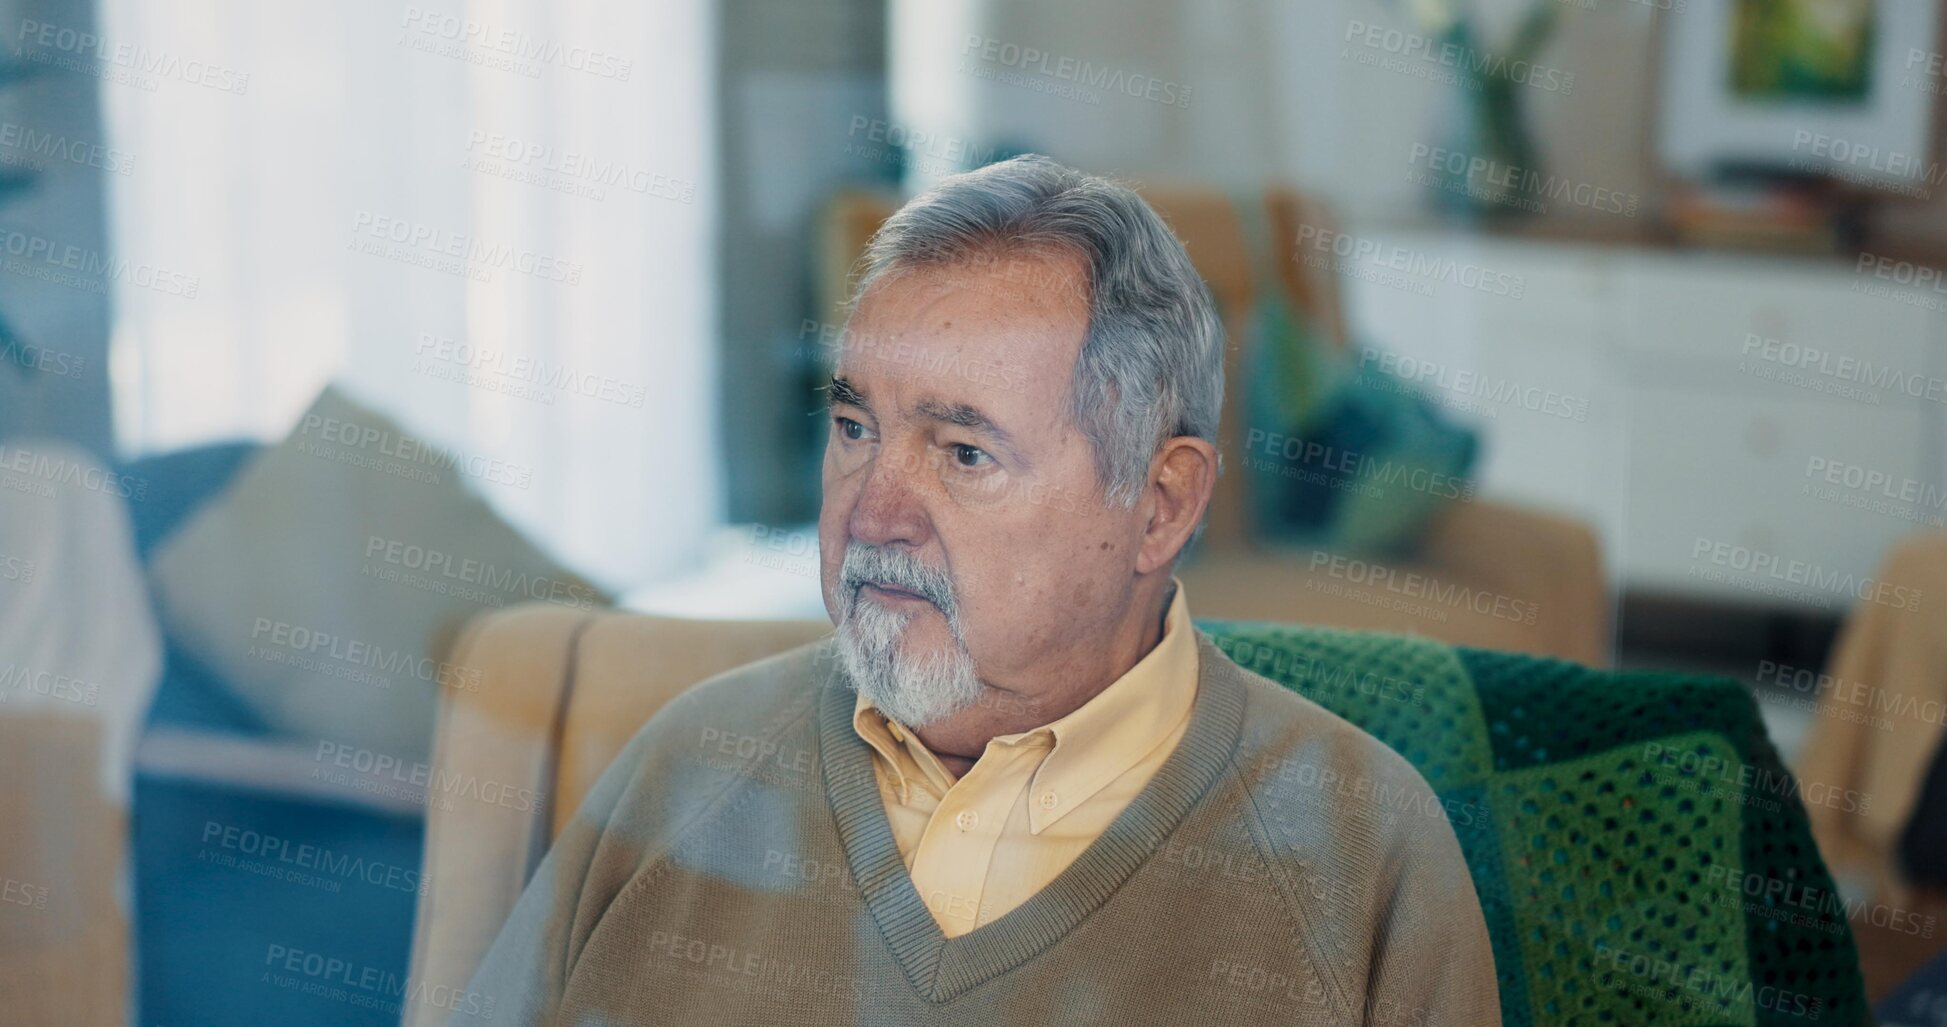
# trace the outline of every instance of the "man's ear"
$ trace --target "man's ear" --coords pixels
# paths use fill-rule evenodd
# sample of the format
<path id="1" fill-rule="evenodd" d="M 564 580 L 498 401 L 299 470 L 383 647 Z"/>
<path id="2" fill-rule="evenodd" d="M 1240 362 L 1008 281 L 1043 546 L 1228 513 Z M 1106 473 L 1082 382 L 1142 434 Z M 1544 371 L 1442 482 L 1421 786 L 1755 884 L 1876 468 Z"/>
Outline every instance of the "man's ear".
<path id="1" fill-rule="evenodd" d="M 1148 497 L 1144 503 L 1150 512 L 1140 542 L 1137 571 L 1145 574 L 1169 565 L 1188 543 L 1213 496 L 1217 473 L 1218 456 L 1211 442 L 1196 436 L 1177 436 L 1166 440 L 1150 466 Z"/>

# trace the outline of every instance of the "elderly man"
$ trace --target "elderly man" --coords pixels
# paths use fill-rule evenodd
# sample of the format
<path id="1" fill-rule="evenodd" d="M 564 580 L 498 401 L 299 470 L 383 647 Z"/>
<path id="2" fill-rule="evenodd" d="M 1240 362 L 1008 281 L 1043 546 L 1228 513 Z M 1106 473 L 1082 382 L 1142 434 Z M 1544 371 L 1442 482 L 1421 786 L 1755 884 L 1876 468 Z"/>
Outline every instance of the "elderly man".
<path id="1" fill-rule="evenodd" d="M 892 216 L 872 242 L 832 384 L 820 530 L 824 599 L 837 631 L 819 642 L 725 674 L 677 698 L 636 736 L 550 852 L 475 979 L 497 1023 L 600 1024 L 1498 1024 L 1496 977 L 1481 910 L 1453 831 L 1416 771 L 1370 736 L 1292 692 L 1238 667 L 1195 630 L 1174 566 L 1199 526 L 1213 491 L 1223 366 L 1221 324 L 1179 241 L 1134 192 L 1033 156 L 952 178 Z"/>

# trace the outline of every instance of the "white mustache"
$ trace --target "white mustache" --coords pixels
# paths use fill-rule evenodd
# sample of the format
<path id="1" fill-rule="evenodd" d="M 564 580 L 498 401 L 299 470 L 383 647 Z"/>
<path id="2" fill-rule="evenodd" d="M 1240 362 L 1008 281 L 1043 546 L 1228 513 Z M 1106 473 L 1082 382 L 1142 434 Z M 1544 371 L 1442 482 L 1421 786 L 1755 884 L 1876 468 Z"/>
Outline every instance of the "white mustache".
<path id="1" fill-rule="evenodd" d="M 943 571 L 927 566 L 906 551 L 860 543 L 847 547 L 841 568 L 839 590 L 844 600 L 837 632 L 839 651 L 851 684 L 890 717 L 910 727 L 922 726 L 951 715 L 979 700 L 982 688 L 961 628 L 951 578 Z M 913 617 L 912 612 L 874 603 L 858 603 L 859 589 L 869 582 L 921 596 L 940 609 L 953 636 L 953 643 L 925 654 L 901 655 L 900 639 Z"/>
<path id="2" fill-rule="evenodd" d="M 848 546 L 841 569 L 840 583 L 845 595 L 848 610 L 855 604 L 858 592 L 866 584 L 880 585 L 912 593 L 932 603 L 951 619 L 957 611 L 951 580 L 941 571 L 924 564 L 910 554 L 893 548 L 860 543 Z"/>

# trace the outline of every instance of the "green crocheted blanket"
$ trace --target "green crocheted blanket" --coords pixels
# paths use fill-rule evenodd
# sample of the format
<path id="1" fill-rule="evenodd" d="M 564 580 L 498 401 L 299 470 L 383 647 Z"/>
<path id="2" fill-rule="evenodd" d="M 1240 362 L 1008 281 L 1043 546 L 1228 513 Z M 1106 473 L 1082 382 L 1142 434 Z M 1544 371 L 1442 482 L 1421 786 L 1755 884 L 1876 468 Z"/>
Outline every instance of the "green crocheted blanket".
<path id="1" fill-rule="evenodd" d="M 1411 761 L 1441 798 L 1470 866 L 1492 938 L 1506 1025 L 1853 1024 L 1871 1022 L 1845 908 L 1812 840 L 1802 802 L 1846 802 L 1858 798 L 1798 784 L 1770 744 L 1749 691 L 1729 679 L 1655 672 L 1601 672 L 1564 661 L 1465 648 L 1417 638 L 1266 623 L 1197 621 L 1218 647 L 1245 668 L 1281 683 L 1359 725 Z"/>

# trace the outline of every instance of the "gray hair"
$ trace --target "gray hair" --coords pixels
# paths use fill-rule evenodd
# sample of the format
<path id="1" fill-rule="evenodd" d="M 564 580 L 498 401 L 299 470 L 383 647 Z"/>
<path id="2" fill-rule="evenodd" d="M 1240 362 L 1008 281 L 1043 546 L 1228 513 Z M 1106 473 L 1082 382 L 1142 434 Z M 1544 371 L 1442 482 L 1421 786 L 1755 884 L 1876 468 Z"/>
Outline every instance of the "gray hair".
<path id="1" fill-rule="evenodd" d="M 1197 436 L 1216 444 L 1224 387 L 1224 331 L 1211 296 L 1180 242 L 1157 213 L 1132 190 L 1032 153 L 951 177 L 906 204 L 880 227 L 868 247 L 853 304 L 882 276 L 922 268 L 938 269 L 1002 256 L 1004 251 L 1046 249 L 1071 252 L 1087 263 L 1089 330 L 1076 364 L 1064 414 L 1092 444 L 1098 480 L 1107 503 L 1133 508 L 1146 479 L 1149 462 L 1169 436 Z"/>

